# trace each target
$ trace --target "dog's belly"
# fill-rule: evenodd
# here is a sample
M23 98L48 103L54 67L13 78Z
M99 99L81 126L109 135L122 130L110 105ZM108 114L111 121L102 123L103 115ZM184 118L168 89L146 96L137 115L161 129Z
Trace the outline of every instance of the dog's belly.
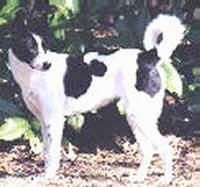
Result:
M70 116L76 114L85 113L90 111L94 111L102 107L107 105L108 104L113 101L113 98L106 98L105 100L105 98L101 100L97 100L99 101L91 104L87 102L89 101L88 100L83 98L79 99L78 99L71 98L67 100L70 101L67 103L71 102L70 103L69 105L68 103L65 111L65 115L68 116Z
M103 78L95 77L91 85L88 89L86 93L77 98L69 97L66 98L65 105L65 114L67 115L71 115L79 113L84 113L89 111L96 110L108 104L114 100L115 98L119 98L120 96L119 94L115 94L120 92L116 92L117 88L116 85L118 84L114 84L114 80L108 78L108 79Z

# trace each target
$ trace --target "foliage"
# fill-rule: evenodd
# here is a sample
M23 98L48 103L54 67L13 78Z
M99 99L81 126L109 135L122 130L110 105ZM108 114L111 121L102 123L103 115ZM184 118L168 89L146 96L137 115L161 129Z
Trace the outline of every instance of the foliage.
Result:
M17 9L19 4L18 0L6 0L8 1L3 1L1 6L0 7L0 25L1 25L5 24L13 18L15 13ZM5 6L4 4L5 2Z
M183 88L182 81L180 77L180 76L175 68L171 63L172 62L165 62L161 64L161 66L164 71L166 75L166 88L172 93L176 93L180 98L183 94Z
M11 141L22 137L26 140L28 140L32 151L35 153L41 152L41 145L42 145L38 137L36 137L30 126L29 122L26 119L18 117L14 117L10 118L6 118L4 123L0 126L0 140Z
M199 21L193 20L192 15L194 10L199 4L192 0L186 0L184 6L181 0L168 1L138 0L92 0L49 0L48 6L56 7L54 11L43 11L39 8L41 4L48 2L43 0L26 1L20 0L1 0L0 5L0 120L3 124L0 128L0 133L7 132L0 138L4 140L12 140L21 137L31 137L30 145L35 145L34 141L39 142L39 140L34 138L34 132L37 132L32 124L33 119L30 113L26 109L20 96L19 89L15 84L10 72L7 60L7 51L11 41L11 24L16 12L25 8L30 15L29 22L33 17L32 9L37 9L37 13L45 18L48 27L51 40L49 43L52 49L60 52L79 53L84 53L88 51L123 47L142 47L142 39L145 27L152 18L161 12L168 13L172 13L184 17L186 25L191 29L187 37L191 42L200 43L200 26ZM184 96L190 104L189 109L195 112L200 112L199 82L200 72L198 65L196 64L191 67L194 80L188 81L184 70L186 65L176 58L173 63L181 75L184 87ZM173 87L175 86L180 94L182 85L176 71L172 65L165 65L164 69L171 77L169 84ZM81 125L85 120L81 117L73 117L67 121L72 124L79 124L76 129L80 129ZM29 8L31 3L33 3L31 11ZM8 131L11 137L7 136ZM11 123L13 125L10 130ZM8 128L7 130L1 130Z

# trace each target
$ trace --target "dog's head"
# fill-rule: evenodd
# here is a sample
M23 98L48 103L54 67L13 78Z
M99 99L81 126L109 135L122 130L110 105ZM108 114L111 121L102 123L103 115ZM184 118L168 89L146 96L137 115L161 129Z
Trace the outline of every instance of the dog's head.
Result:
M16 15L16 17L14 21L13 20L12 29L12 44L11 48L14 54L21 62L26 63L32 67L33 68L39 70L48 70L51 65L49 61L48 60L47 49L46 44L42 37L36 34L35 35L28 24L27 25L26 14L22 11Z

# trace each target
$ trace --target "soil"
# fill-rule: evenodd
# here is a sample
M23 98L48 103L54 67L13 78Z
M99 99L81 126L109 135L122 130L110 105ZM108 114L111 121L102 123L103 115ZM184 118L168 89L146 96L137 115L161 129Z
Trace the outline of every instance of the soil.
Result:
M157 182L159 178L163 173L162 164L158 156L155 155L146 180L142 183L129 184L128 175L136 172L139 165L141 156L138 152L137 144L123 139L123 144L121 141L121 151L117 151L114 149L109 149L96 148L96 152L86 152L80 151L75 161L73 162L69 161L63 154L60 168L57 176L52 180L43 179L40 175L43 171L43 163L41 155L37 155L31 154L27 145L26 142L17 142L16 145L5 143L1 143L0 158L0 187L26 187L30 186L39 187L66 187L70 186L79 187L114 187L127 186L136 187L153 186L151 187L160 186ZM174 151L174 178L170 187L200 187L200 139L196 138L191 138L187 140L173 136L168 136L169 141L170 141Z
M67 126L64 131L64 137L61 164L60 168L56 177L48 180L43 178L42 174L44 170L44 163L41 154L37 155L31 152L28 142L20 140L13 142L0 142L0 187L90 187L143 187L150 186L154 187L161 186L158 182L159 178L163 175L162 163L158 155L154 156L152 163L149 169L148 176L143 183L130 183L128 179L131 174L135 174L139 166L141 158L138 147L126 121L125 116L120 116L115 105L109 105L101 110L96 114L88 113L85 117L85 122L80 134ZM188 112L184 110L184 105L178 102L179 106L177 111L176 102L168 98L167 103L170 101L170 107L164 106L164 111L160 118L159 128L160 132L167 137L173 149L174 157L174 177L170 185L164 185L167 187L200 187L200 146L199 115L193 115L189 122L184 122L185 117L189 118ZM72 162L67 158L64 150L66 147L66 138L72 142L78 149L76 159Z

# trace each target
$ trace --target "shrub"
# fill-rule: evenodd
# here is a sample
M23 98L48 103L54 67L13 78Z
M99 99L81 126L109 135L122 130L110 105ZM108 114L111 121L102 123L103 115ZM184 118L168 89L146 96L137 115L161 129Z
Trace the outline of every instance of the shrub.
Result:
M11 40L10 26L16 12L23 9L29 13L31 17L27 17L28 21L33 21L37 28L37 20L42 21L51 39L49 43L52 49L59 52L78 53L84 53L91 50L98 50L110 48L127 47L142 47L142 40L145 27L149 21L159 13L172 13L182 17L188 25L189 32L186 38L192 42L199 43L199 36L200 26L199 22L194 20L192 16L194 11L200 4L198 1L192 0L181 1L181 0L168 1L154 0L99 0L49 0L49 2L45 0L36 0L32 1L18 0L1 0L0 5L0 120L3 125L0 128L9 128L10 121L17 126L15 129L24 129L14 136L8 139L10 140L21 137L26 137L26 129L34 131L34 126L30 126L33 119L31 114L25 108L19 93L19 89L15 84L10 72L7 60L7 51L10 45ZM194 112L200 112L199 85L199 80L200 72L199 65L194 63L190 65L190 71L186 71L188 64L181 63L177 56L173 62L180 74L184 83L184 96L189 103L190 110ZM31 128L16 125L21 123L28 124ZM71 119L72 123L79 121L83 122L83 120L77 120ZM6 136L1 138L7 140ZM171 65L172 70L171 72L175 71ZM188 80L188 77L192 78L192 80ZM190 74L193 76L188 76Z

